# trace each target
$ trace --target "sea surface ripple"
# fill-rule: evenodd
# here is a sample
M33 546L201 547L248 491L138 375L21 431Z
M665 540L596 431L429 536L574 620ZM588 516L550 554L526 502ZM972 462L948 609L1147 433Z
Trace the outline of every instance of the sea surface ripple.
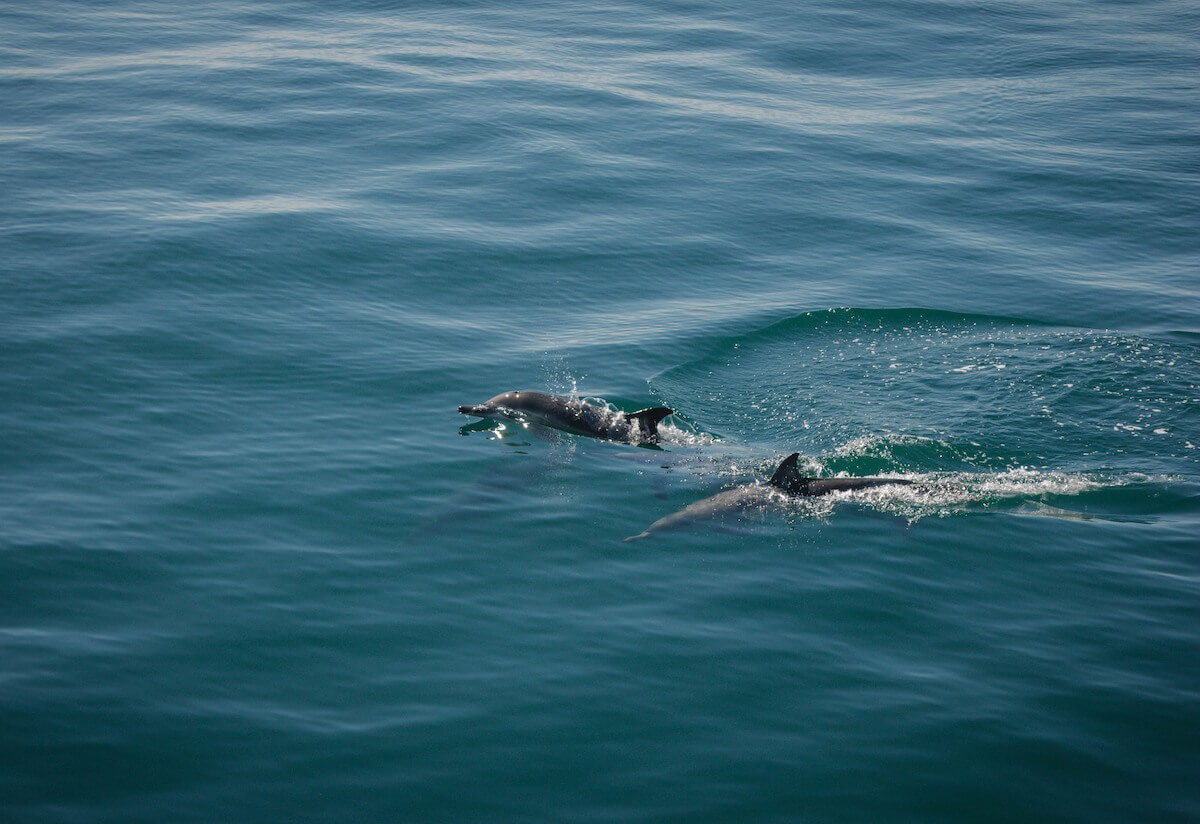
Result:
M52 0L0 8L0 795L3 822L231 821L1179 821L1200 819L1200 541L1200 107L1200 8L1190 2L766 2L744 7L711 1L600 4L271 0L178 4ZM455 408L524 387L570 394L627 411L662 403L676 410L657 449L601 442L540 427L466 419ZM812 475L894 475L914 484L762 506L627 545L622 539L708 495L765 479L793 451Z

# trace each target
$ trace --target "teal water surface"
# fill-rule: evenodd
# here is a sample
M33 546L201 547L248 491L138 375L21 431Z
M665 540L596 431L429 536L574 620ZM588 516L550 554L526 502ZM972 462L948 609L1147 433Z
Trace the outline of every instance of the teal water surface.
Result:
M1193 3L792 3L516 4L345 2L52 2L0 10L0 426L0 817L5 821L1155 821L1200 819L1200 234L1198 73L1200 14ZM660 403L675 409L657 449L460 416L456 407L524 387L576 395L628 411ZM712 493L765 478L792 451L811 475L897 475L913 485L764 505L627 544L622 539Z

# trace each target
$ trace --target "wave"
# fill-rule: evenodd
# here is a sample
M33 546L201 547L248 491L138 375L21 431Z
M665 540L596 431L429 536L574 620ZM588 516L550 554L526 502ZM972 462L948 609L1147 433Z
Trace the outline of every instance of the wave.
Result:
M717 343L699 357L660 373L649 382L652 390L731 439L821 455L840 448L851 465L850 445L866 437L856 466L873 472L900 453L903 467L974 468L998 469L1032 465L1075 471L1118 466L1137 472L1194 472L1198 453L1187 433L1196 431L1200 409L1200 348L1177 338L1157 339L1111 331L1066 327L1040 320L969 314L917 308L842 308L805 313ZM950 452L933 444L954 444Z

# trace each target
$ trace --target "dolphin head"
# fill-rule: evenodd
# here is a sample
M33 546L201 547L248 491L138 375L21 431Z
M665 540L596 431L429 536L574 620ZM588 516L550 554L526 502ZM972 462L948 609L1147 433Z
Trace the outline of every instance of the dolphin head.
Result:
M522 393L518 391L504 392L478 405L460 405L457 410L462 414L481 417L491 417L504 414L505 410L518 408Z

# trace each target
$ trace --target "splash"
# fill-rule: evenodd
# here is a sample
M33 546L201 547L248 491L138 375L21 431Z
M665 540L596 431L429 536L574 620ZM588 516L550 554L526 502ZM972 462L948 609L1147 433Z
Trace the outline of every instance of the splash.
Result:
M1064 499L1078 499L1089 494L1144 483L1162 482L1169 479L1133 474L1099 473L1076 473L1022 467L1000 472L932 472L896 474L895 477L913 481L912 485L884 486L855 491L837 492L817 498L790 500L787 509L791 517L828 519L839 505L850 504L902 518L911 524L930 517L945 517L983 511L1011 511L1026 514L1057 513L1059 517L1073 516L1080 520L1107 518L1104 513L1088 513L1072 510Z
M545 385L549 391L579 399L579 384L581 379L586 380L586 374L576 375L569 366L566 354L546 351L543 355L542 371L545 377Z
M697 447L702 446L709 446L717 442L717 436L690 425L677 425L674 420L674 415L659 424L660 443L681 446Z

